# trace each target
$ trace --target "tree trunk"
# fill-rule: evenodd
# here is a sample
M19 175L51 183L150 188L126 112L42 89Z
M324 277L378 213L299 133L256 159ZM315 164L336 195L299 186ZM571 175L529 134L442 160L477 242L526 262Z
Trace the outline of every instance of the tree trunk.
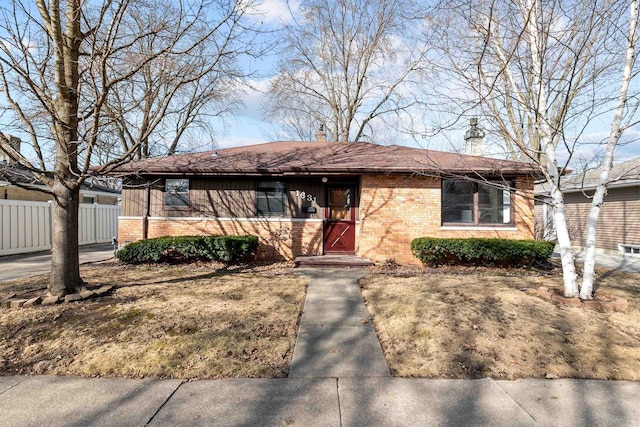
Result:
M600 210L604 197L604 191L596 191L589 214L588 220L586 225L587 231L587 235L585 247L585 257L583 265L583 279L579 297L584 300L593 298L593 287L595 276L596 239L598 218Z
M52 254L51 275L49 287L49 292L53 295L64 295L77 292L83 284L79 270L78 219L79 197L79 190L73 186L66 186L60 182L56 182L53 188L54 196L52 247Z
M598 184L593 197L587 225L587 233L586 250L583 271L583 281L580 293L581 299L592 299L595 274L595 264L597 229L598 217L606 194L613 162L614 152L622 133L622 122L628 100L628 91L636 59L635 51L638 26L638 0L633 0L630 4L630 12L626 60L622 78L616 111L612 122L604 161L602 166Z
M578 297L578 291L577 275L575 269L575 264L571 247L571 243L566 220L563 196L561 191L556 187L551 191L551 195L553 203L554 221L556 228L556 232L562 265L564 289L564 297Z

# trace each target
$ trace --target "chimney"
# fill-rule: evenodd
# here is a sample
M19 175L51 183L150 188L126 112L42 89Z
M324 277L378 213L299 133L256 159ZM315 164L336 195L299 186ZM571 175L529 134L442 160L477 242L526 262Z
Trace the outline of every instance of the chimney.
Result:
M327 141L327 137L325 129L323 124L321 124L318 131L317 130L315 134L316 138L316 141L321 142L325 142Z
M470 128L465 134L465 154L469 155L478 156L484 156L484 148L483 139L485 134L478 126L478 119L474 117L470 119Z
M7 145L17 152L20 152L21 139L8 134L2 134L2 137L0 139L0 144ZM10 164L14 164L18 162L12 160L8 154L1 150L0 151L0 160ZM6 138L7 142L3 142Z

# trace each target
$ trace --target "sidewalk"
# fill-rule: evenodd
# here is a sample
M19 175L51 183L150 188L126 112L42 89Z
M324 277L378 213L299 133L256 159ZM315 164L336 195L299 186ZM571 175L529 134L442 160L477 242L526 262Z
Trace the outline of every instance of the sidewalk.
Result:
M51 266L51 253L49 251L35 253L6 256L0 257L0 283L39 274L50 272ZM113 258L113 246L109 243L82 246L80 247L79 256L81 264L92 262L102 261Z
M401 379L397 378L357 378L233 379L184 382L177 380L134 380L38 376L34 377L0 377L0 426L212 426L281 426L285 425L316 426L462 426L640 426L640 384L632 382L526 379L513 381Z
M0 426L243 426L453 426L640 426L640 383L619 381L525 379L513 381L391 378L357 283L364 270L308 270L301 271L310 281L289 377L281 379L231 379L198 381L103 379L45 376L22 377L16 376L0 377Z

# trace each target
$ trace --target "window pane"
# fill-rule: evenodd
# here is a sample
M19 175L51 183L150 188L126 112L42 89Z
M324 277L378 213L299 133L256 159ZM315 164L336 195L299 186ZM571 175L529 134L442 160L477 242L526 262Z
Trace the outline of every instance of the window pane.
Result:
M351 188L332 188L329 192L329 220L344 220L351 221Z
M189 186L189 179L167 179L165 186L167 192L188 192Z
M165 188L164 207L189 207L189 179L166 179L165 184Z
M330 204L349 205L351 204L351 197L349 188L337 188L335 189L331 189L329 197L330 199Z
M330 210L329 219L334 220L342 220L351 221L351 208L344 205L334 205L330 206Z
M511 222L510 205L510 191L483 184L478 184L479 221L482 224L507 224Z
M473 223L474 191L474 184L470 182L458 181L443 181L442 202L442 223Z
M258 215L268 216L275 215L284 215L285 211L285 189L284 182L278 181L260 181L257 186L256 203L256 210Z
M181 193L165 193L165 206L170 207L181 207L188 206L188 195Z

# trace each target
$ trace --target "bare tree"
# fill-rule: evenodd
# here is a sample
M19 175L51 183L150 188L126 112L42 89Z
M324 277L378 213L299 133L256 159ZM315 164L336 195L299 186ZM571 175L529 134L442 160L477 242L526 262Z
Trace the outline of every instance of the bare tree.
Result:
M272 118L281 121L291 137L307 139L309 130L314 131L318 123L326 125L329 138L341 141L375 139L371 127L386 117L399 115L419 105L421 98L417 83L424 75L429 42L417 37L428 25L428 18L421 2L410 0L306 0L300 6L300 15L283 29L278 73L273 82L267 108ZM310 130L307 123L316 123Z
M136 159L159 155L174 154L181 146L185 149L184 137L196 134L200 141L214 139L210 119L223 116L236 108L242 84L247 75L240 69L237 59L242 55L256 55L260 53L254 38L249 38L241 20L243 16L230 4L216 5L218 21L204 26L202 22L194 22L185 34L177 49L166 50L167 39L171 39L175 30L172 25L173 17L181 15L180 7L172 2L159 2L153 10L137 11L131 14L131 32L143 32L149 22L154 22L159 31L152 37L136 40L131 47L130 60L135 61L143 60L155 52L162 52L143 65L135 77L121 82L116 89L111 91L105 107L112 124L104 129L116 144L109 148L115 149L116 157L135 146L134 155Z
M460 85L446 90L474 95L456 100L467 108L481 110L504 140L511 157L534 163L549 188L556 232L561 255L565 297L578 297L578 282L565 215L564 197L560 179L568 163L579 148L588 125L594 120L611 120L611 129L599 195L605 192L615 148L623 131L634 120L637 105L629 106L628 102L637 92L629 93L629 85L635 74L635 50L637 35L637 1L592 0L562 1L519 0L511 2L480 1L472 3L466 2L446 2L441 16L448 17L441 29L442 52L449 58L448 70ZM592 299L592 276L585 275L580 297ZM588 226L594 230L591 241L595 244L596 211L592 210ZM593 264L595 251L589 251L585 267ZM594 210L602 201L602 197L594 197Z
M160 130L175 126L174 132L166 131L169 151L175 150L176 138L198 118L200 113L215 96L216 78L235 78L233 60L247 50L237 45L248 28L242 21L252 5L248 2L229 0L183 0L170 3L153 0L105 0L94 2L75 0L36 0L34 5L29 1L7 0L0 5L0 87L6 98L2 114L9 131L22 137L33 150L34 160L4 144L0 145L3 152L29 169L46 185L54 200L54 224L52 240L52 271L49 289L50 294L59 295L76 292L83 283L79 271L78 248L78 210L80 185L91 175L98 174L139 154L151 152L150 138ZM218 63L204 65L197 55L219 59ZM177 94L197 94L185 103L179 103ZM91 169L98 157L110 160L96 169ZM204 100L199 98L201 91L209 92Z

